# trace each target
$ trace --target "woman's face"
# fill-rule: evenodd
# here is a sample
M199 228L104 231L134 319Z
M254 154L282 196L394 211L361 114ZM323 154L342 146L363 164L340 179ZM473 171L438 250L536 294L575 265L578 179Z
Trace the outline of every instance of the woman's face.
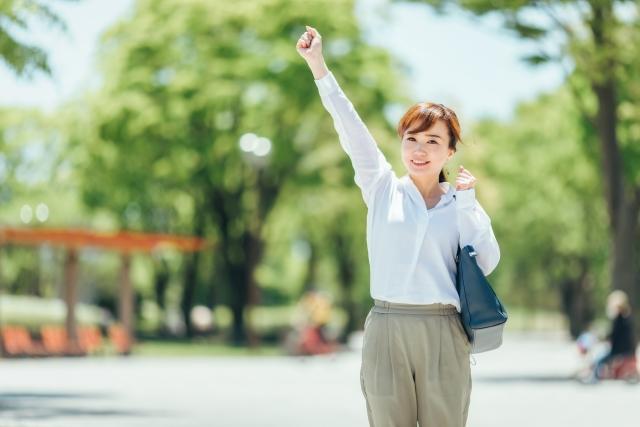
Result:
M412 134L405 131L402 141L402 159L406 169L410 175L425 176L429 176L433 175L437 178L445 163L456 152L449 147L449 133L448 128L445 122L441 120L437 120L432 127L418 134Z

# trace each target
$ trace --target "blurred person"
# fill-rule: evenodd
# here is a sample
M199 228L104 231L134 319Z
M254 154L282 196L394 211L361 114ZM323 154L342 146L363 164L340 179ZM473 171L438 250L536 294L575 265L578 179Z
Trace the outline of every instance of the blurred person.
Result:
M605 370L610 368L614 361L618 360L624 362L626 358L630 364L636 366L636 345L633 327L633 323L631 307L627 294L623 291L619 290L615 290L608 295L606 306L607 317L611 320L611 324L609 332L606 337L608 345L608 349L596 357L591 374L590 382L596 382L606 376L611 376L616 377L615 373L612 375L606 375Z
M332 340L328 338L326 328L331 318L332 306L330 298L313 287L304 293L297 305L294 317L294 326L296 330L296 353L309 355L318 354L330 353L336 350L336 343Z
M590 350L593 346L597 344L597 337L595 333L588 329L583 332L577 337L576 342L579 351L581 355L586 355Z
M399 179L325 62L322 53L322 37L315 28L307 26L296 45L297 51L306 61L312 73L323 105L331 116L342 148L350 158L367 211L367 244L370 267L370 293L374 303L365 321L360 378L362 392L365 399L369 424L379 426L422 426L457 427L466 425L472 385L470 367L471 345L464 331L459 314L460 302L456 287L456 255L458 246L473 245L477 252L477 262L486 276L499 264L500 252L488 216L475 197L476 178L464 166L459 166L455 188L447 182L443 167L455 154L461 131L456 112L441 104L423 102L412 105L398 123L399 148L407 173Z
M304 294L300 302L308 316L308 323L313 326L322 329L328 324L331 316L332 305L330 299L324 294L314 288L312 288Z

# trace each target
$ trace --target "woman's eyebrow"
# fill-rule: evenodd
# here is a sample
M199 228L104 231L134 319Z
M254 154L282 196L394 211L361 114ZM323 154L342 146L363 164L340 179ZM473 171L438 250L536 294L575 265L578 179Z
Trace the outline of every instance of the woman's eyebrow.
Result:
M438 135L432 134L427 134L426 137L433 137L437 138L442 139L442 137ZM420 133L421 132L407 132L408 135L416 135Z

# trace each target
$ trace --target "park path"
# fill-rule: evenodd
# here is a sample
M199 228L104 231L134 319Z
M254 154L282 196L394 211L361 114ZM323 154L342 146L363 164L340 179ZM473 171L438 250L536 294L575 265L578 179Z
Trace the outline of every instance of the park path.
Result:
M153 358L145 357L25 360L0 360L0 427L110 427L114 426L129 427L145 426L162 427L243 427L247 426L348 427L367 426L365 407L359 384L360 353L356 343L354 350L333 356L306 358L279 357ZM568 380L578 361L574 344L557 335L521 335L507 334L502 349L475 356L476 364L472 366L473 390L468 427L516 426L520 427L559 426L602 427L640 427L640 387L611 382L587 386Z

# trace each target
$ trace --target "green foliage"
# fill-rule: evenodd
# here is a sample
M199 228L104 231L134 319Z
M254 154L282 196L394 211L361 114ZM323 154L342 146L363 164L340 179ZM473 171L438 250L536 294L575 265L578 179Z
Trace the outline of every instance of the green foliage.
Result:
M264 304L276 306L295 302L306 285L313 284L332 293L336 306L353 298L356 317L369 309L369 273L365 241L366 211L347 156L340 148L331 119L321 105L311 73L293 48L306 23L319 29L325 38L327 62L398 173L402 172L394 126L383 117L384 107L395 102L409 105L397 66L386 52L365 44L354 21L351 1L264 0L248 3L196 0L179 2L139 0L132 16L106 33L101 49L103 84L83 101L60 110L53 118L31 111L9 110L0 115L0 178L0 216L4 224L18 224L20 206L45 201L50 207L49 224L204 235L214 246L197 261L195 302L225 307L221 322L230 327L234 297L242 299L246 277L232 274L250 272L264 291ZM607 281L607 223L595 129L587 117L596 110L589 74L578 68L561 90L520 106L511 122L482 121L470 129L460 152L463 162L479 179L478 197L491 217L503 257L491 280L510 305L557 310L561 284L586 274L595 294L604 292ZM620 52L619 128L626 178L638 181L640 119L638 106L640 58L632 48ZM81 282L87 279L105 305L114 304L112 284L117 278L118 258L91 253L81 261ZM8 250L2 259L4 281L16 283L23 270L37 270L38 254ZM249 314L259 331L284 328L286 309L264 307ZM250 131L272 142L270 155L263 160L243 154L237 142ZM136 260L132 274L138 293L151 300L153 266L147 258ZM171 260L172 278L167 297L171 309L179 306L184 280L174 276L190 264L176 254ZM638 46L638 32L630 26L616 33L621 46ZM534 38L542 37L542 30L521 24L512 27ZM488 2L477 1L472 10L481 14L494 10ZM152 331L159 319L156 307L151 320L143 319L145 330ZM503 2L510 14L531 2ZM551 58L542 52L530 59L538 64ZM588 46L575 42L576 52L588 52ZM449 2L432 2L443 8ZM59 253L52 262L62 262Z
M57 299L46 299L29 296L3 295L0 299L0 325L15 325L27 327L34 331L38 331L39 327L43 325L64 325L66 314L66 307L63 300ZM79 325L101 325L105 320L105 316L102 309L94 305L79 303L76 307L76 314Z
M503 18L505 27L521 38L536 41L536 52L525 54L523 59L534 66L554 61L574 64L575 70L569 78L570 88L576 80L584 80L582 88L574 88L573 93L582 115L591 122L592 132L604 125L597 123L597 101L583 99L596 96L589 93L608 79L613 79L618 99L614 99L618 111L617 136L625 181L633 189L640 189L640 143L640 111L639 106L640 92L638 83L640 32L639 5L635 2L610 0L606 1L581 2L566 0L542 2L527 0L441 0L434 3L441 9L445 6L455 6L480 16L496 12ZM433 6L434 1L424 0L420 2ZM590 144L597 145L598 140L592 140Z
M55 26L63 30L67 29L65 24L51 7L49 1L35 0L1 0L0 5L0 59L17 74L23 76L30 76L37 71L50 73L47 55L40 47L33 45L26 41L24 36L33 20L41 21L51 26ZM67 2L76 0L63 0Z
M638 79L640 27L640 5L636 2L620 0L598 0L583 2L572 0L535 1L529 0L442 0L438 5L455 5L480 16L494 12L503 18L504 25L521 38L535 41L535 53L524 59L533 64L542 64L551 59L573 69L567 77L567 84L573 95L584 133L583 141L584 153L588 158L599 157L599 174L604 185L601 194L607 208L608 238L613 249L610 258L610 288L621 289L628 293L635 311L640 309L640 265L637 261L640 254L640 193L640 145L638 141L640 126ZM575 268L581 277L572 285L564 281L564 303L570 313L572 334L578 334L588 320L590 302L583 298L590 293L586 291L588 254ZM640 332L640 319L636 319L636 330Z
M100 218L92 218L90 223L77 191L77 171L74 166L74 159L68 151L66 119L65 111L60 111L53 115L48 115L32 110L4 108L0 113L0 179L3 184L0 188L0 219L4 225L16 226L24 225L21 219L21 209L26 205L30 212L28 226L38 226L96 225ZM47 205L46 222L41 222L36 214L39 204Z
M479 188L481 200L486 200L496 234L501 247L502 258L494 280L510 302L520 306L557 308L561 282L568 280L577 280L586 267L594 287L602 289L606 287L606 261L608 253L606 212L600 197L602 190L597 167L582 150L583 133L579 114L573 105L571 95L564 89L556 93L545 95L536 101L519 106L514 120L508 124L486 121L477 124L473 131L474 146L464 151L465 165L477 167L486 178Z
M353 170L345 153L341 150L331 119L320 103L311 72L293 47L305 24L311 23L326 35L326 60L383 146L394 140L393 129L382 115L386 104L399 101L396 65L385 51L365 44L354 21L352 1L310 2L299 0L264 0L248 4L194 0L177 3L170 1L138 1L132 17L118 24L105 35L101 52L104 73L103 86L91 96L89 112L74 124L72 146L78 153L83 199L95 212L111 212L122 228L203 235L214 244L214 255L206 254L199 260L198 287L215 285L218 304L245 298L243 287L255 268L259 286L286 290L292 302L297 298L306 270L305 261L292 259L290 242L301 236L311 240L321 253L321 262L331 271L335 261L332 241L324 242L323 231L328 227L355 242L351 250L359 288L368 290L364 228L365 208L353 180ZM271 140L271 153L263 159L241 152L238 141L249 132ZM321 276L321 287L339 289L335 273ZM357 226L336 230L341 218L348 218ZM196 291L196 298L207 298L212 293Z

